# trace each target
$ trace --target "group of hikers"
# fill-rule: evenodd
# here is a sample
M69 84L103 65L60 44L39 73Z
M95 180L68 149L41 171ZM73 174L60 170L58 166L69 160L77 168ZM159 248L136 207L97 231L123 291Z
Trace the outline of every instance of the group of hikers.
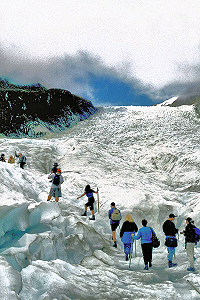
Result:
M125 260L131 259L134 240L138 240L141 239L141 245L145 268L144 266L145 271L152 267L152 251L153 247L158 247L160 243L156 236L155 232L152 228L147 226L147 219L142 219L142 226L138 232L138 227L134 221L130 214L127 214L120 231L120 238L124 245ZM186 220L186 225L185 230L180 233L185 235L185 247L190 266L187 270L190 271L195 271L194 264L194 247L200 237L200 231L194 224L194 222L189 216ZM175 254L175 249L177 246L177 241L176 234L178 233L178 229L173 222L176 216L172 213L171 213L163 225L163 231L166 237L165 245L167 246L168 254L168 267L170 268L178 265L172 261ZM53 195L57 203L61 194L61 185L64 181L57 163L55 163L48 178L52 180L52 186L47 201L49 201ZM116 208L115 203L111 202L111 207L108 214L110 221L113 243L114 241L113 247L117 248L116 234L116 230L119 225L122 218L120 210ZM94 191L89 185L86 185L84 193L76 199L79 199L84 196L87 196L88 200L85 204L85 210L82 216L87 216L87 208L89 207L92 214L91 220L95 220L94 205L95 200L93 194L97 194L99 190ZM157 245L154 245L154 239L158 240Z
M134 241L141 239L141 245L145 268L144 266L145 271L152 267L152 251L153 247L158 247L160 243L156 236L155 232L152 228L147 226L147 219L142 219L142 226L138 232L138 227L134 221L130 214L125 216L125 220L120 230L120 238L124 245L125 260L131 259L133 246ZM189 216L186 220L186 225L185 230L181 232L185 237L185 247L190 266L187 270L190 271L195 271L194 264L195 259L194 256L194 249L195 245L200 238L200 231L194 224L194 222ZM171 213L163 225L163 231L166 237L165 245L167 246L168 254L168 264L169 268L176 266L177 264L173 262L173 257L175 254L175 249L177 246L177 241L176 234L178 233L178 229L173 222L176 216L172 213ZM52 196L55 197L55 201L58 202L61 195L61 185L64 181L61 170L55 162L48 179L51 179L52 185L47 200L48 202ZM120 210L116 208L115 203L112 201L108 214L110 221L113 243L114 241L113 247L117 248L116 234L116 230L120 224L122 218ZM86 185L84 193L76 199L79 199L84 196L87 196L88 200L85 206L85 210L82 216L87 216L87 208L89 207L92 214L91 220L95 220L94 205L95 200L93 194L94 193L98 194L99 190L94 191L89 185ZM19 157L19 163L22 170L26 162L26 161L21 153L17 154L15 151L15 157ZM5 155L2 153L0 161L5 162ZM154 244L154 239L158 241L157 245Z
M15 157L16 157L20 159L19 160L18 162L20 166L20 168L24 169L24 167L26 163L26 158L23 154L22 156L22 153L17 154L16 150L15 152L15 156L14 158L13 155L10 155L9 160L8 158L8 163L12 164L15 163ZM1 154L0 159L1 162L6 162L5 154Z
M120 231L120 238L124 245L125 260L131 258L134 240L138 240L141 239L141 245L143 256L145 268L143 269L147 270L152 267L152 250L154 246L154 239L156 235L155 231L150 227L147 226L147 220L145 219L142 220L142 227L138 230L137 224L133 221L132 216L128 214L125 219ZM185 230L181 232L185 237L185 247L187 255L190 265L187 269L189 271L195 271L194 264L195 259L194 254L194 248L200 238L200 231L194 224L192 218L188 217L186 220L186 225ZM178 228L175 227L174 220L176 216L171 212L168 219L164 222L162 227L164 233L166 237L165 244L167 246L168 254L168 267L170 268L175 266L178 264L172 262L175 254L175 249L177 246L177 240L176 235L178 232ZM120 223L121 217L120 211L115 207L115 203L111 202L111 208L108 214L109 216L112 234L112 238L114 242L113 247L117 247L116 237L115 232ZM120 217L116 217L116 209ZM159 247L159 243L155 246L155 247ZM115 216L112 215L115 214Z

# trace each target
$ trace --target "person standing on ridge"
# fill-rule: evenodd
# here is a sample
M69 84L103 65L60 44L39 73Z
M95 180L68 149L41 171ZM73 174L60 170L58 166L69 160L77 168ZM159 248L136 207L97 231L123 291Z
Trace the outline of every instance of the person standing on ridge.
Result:
M61 197L61 185L64 181L62 176L61 173L61 169L57 169L57 172L55 173L50 174L48 177L48 179L52 179L52 184L49 195L48 196L47 202L48 201L50 200L52 196L55 197L55 201L57 202L59 201L59 197Z
M90 209L92 213L92 218L91 216L90 220L95 220L94 209L94 204L95 200L93 196L93 193L98 193L98 189L97 187L97 191L92 190L90 186L91 185L87 185L85 188L85 192L80 196L76 198L79 199L84 196L86 195L88 197L88 201L85 205L85 210L84 214L81 215L83 216L87 216L87 207L90 207Z
M1 154L0 161L2 162L6 162L5 157L5 155L3 154Z
M168 264L169 268L170 268L177 265L177 263L174 263L172 262L174 254L175 254L175 247L177 247L177 240L175 236L178 231L178 230L173 222L176 216L172 213L168 216L170 217L164 222L163 227L163 232L164 232L166 236L166 240L165 245L167 246L168 252Z
M155 233L153 229L149 227L147 227L147 220L143 218L142 223L143 227L139 229L137 236L134 236L133 234L133 239L136 240L141 239L141 247L142 249L144 262L145 266L144 270L148 270L149 267L152 267L152 231Z
M113 247L117 248L116 236L115 232L120 223L121 218L121 214L120 210L115 207L115 203L113 201L111 204L111 209L110 209L108 214L109 216L111 228L112 234L112 238L114 242Z
M195 227L194 222L189 216L186 220L186 224L187 224L184 231L181 232L181 234L184 234L185 238L185 246L187 255L190 265L190 267L186 270L191 271L195 271L194 264L194 247L197 241L196 238L195 230L196 226Z
M120 236L122 243L123 241L124 247L124 252L126 256L126 260L127 262L132 253L131 252L131 245L133 241L132 234L138 231L138 228L136 224L133 220L130 214L126 215L125 220L120 231Z
M20 168L24 169L24 165L26 164L26 158L23 154L22 156L22 153L17 154L15 150L15 157L19 157L19 162L18 163L20 164Z

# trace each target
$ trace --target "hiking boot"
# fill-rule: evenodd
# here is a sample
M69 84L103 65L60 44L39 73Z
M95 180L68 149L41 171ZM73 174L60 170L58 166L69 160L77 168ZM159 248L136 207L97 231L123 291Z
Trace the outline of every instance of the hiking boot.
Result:
M117 248L117 244L118 243L114 242L113 247Z
M191 268L187 268L187 271L193 271L194 273L195 269L194 267L189 267Z
M126 256L125 260L128 261L128 254L126 254Z
M177 266L177 263L172 263L172 261L169 261L168 264L169 268L176 266Z
M144 270L148 270L148 265L145 265L145 266Z
M80 216L87 216L87 212L83 212L85 213Z
M93 217L89 218L89 220L95 220L95 216L91 216Z

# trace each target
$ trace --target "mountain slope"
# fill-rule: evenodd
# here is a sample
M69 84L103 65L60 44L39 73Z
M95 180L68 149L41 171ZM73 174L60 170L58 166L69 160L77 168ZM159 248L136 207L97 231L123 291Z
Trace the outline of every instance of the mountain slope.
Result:
M87 118L97 110L90 101L72 94L68 91L59 89L47 89L39 84L28 86L18 86L10 83L6 80L0 79L0 132L1 134L18 136L25 135L32 137L44 135L49 132L58 132L72 126L78 122Z

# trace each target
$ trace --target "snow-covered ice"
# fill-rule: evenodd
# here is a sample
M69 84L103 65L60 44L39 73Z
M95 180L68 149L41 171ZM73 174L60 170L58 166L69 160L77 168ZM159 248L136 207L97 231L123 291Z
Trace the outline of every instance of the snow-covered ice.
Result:
M98 112L87 120L80 122L75 126L60 133L37 139L15 139L1 138L0 143L0 150L7 158L16 151L25 154L27 158L27 165L23 171L17 164L0 163L0 190L1 194L0 209L0 299L10 300L15 299L27 300L106 299L199 299L200 285L200 253L199 244L195 249L195 273L187 272L188 262L184 246L184 237L180 234L175 260L179 264L171 270L167 265L167 253L161 226L171 212L178 215L176 222L181 231L185 226L185 218L189 216L193 218L196 226L200 227L199 215L200 211L200 149L200 122L192 105L175 108L162 106L152 107L115 107L99 108ZM125 260L122 243L119 238L119 228L117 232L118 249L113 249L108 214L112 200L121 211L124 219L129 212L140 229L142 219L146 218L157 234L161 242L161 246L153 251L153 267L147 271L143 271L144 265L139 241L134 245L131 266ZM95 221L89 220L90 212L87 217L81 217L87 198L76 199L83 193L87 183L93 188L99 187L100 209L98 214L96 205ZM47 178L54 162L58 162L64 178L62 186L62 197L57 204L54 200L47 202L47 198L51 184Z

